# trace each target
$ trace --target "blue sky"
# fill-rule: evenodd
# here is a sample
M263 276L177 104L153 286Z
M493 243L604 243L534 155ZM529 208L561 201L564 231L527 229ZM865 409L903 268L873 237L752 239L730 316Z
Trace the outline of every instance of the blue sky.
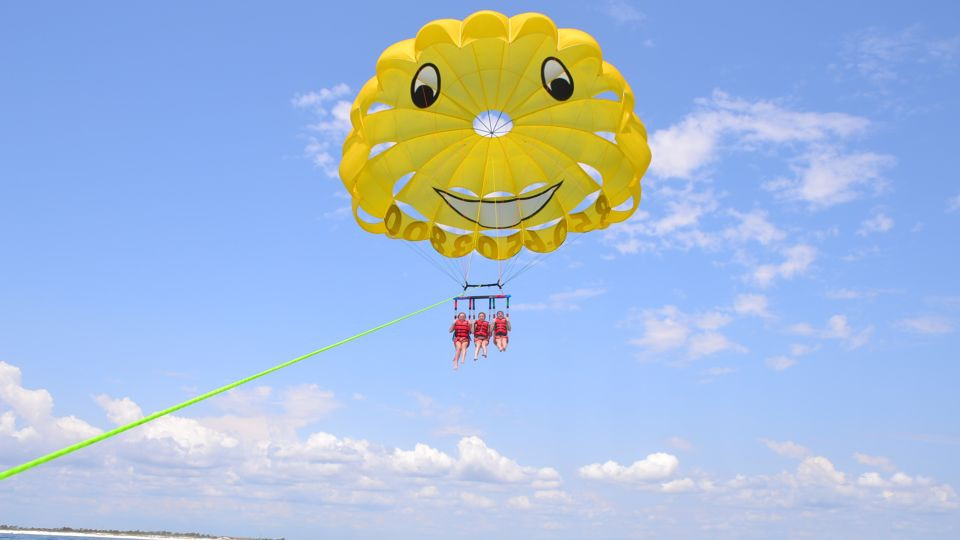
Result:
M286 3L69 4L4 2L0 10L0 465L6 468L457 293L455 286L400 243L364 233L353 222L335 170L349 101L371 75L379 52L436 18L461 18L478 9L545 12L560 26L587 30L630 83L654 153L639 212L628 223L578 238L512 283L514 334L509 352L455 373L450 370L449 308L438 309L203 404L3 483L0 521L19 525L192 530L221 534L308 537L671 537L954 538L960 529L957 328L960 317L956 240L960 218L957 141L960 8L948 2L735 4L426 2L409 5Z

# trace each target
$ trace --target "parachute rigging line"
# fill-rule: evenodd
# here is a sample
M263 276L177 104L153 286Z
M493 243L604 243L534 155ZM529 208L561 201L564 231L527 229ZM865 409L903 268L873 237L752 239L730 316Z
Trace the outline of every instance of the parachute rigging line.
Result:
M173 406L153 413L140 419L121 426L14 467L0 471L0 480L8 478L30 469L49 462L83 448L110 438L144 424L217 395L331 349L350 342L424 312L445 304L457 296L454 296L422 308L339 341L282 363L258 373L205 393Z

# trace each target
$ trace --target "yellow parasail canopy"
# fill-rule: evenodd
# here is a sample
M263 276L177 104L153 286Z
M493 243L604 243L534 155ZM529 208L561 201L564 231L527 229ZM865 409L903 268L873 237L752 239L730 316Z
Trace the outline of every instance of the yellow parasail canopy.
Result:
M543 254L561 246L569 232L586 233L626 219L637 209L641 194L640 180L651 160L645 128L634 112L634 94L620 73L602 58L600 47L590 35L575 29L560 29L545 15L530 13L509 17L493 11L479 11L462 20L443 19L428 23L412 38L387 47L377 62L376 75L362 87L351 108L352 129L344 144L339 174L352 199L355 218L364 230L407 241L429 240L435 250L446 257L461 257L475 250L489 259L502 260L515 256L523 247Z

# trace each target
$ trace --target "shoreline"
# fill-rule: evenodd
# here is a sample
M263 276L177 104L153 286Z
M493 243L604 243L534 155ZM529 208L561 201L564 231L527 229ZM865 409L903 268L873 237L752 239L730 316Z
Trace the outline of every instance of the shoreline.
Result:
M125 539L136 540L231 540L227 537L207 537L168 535L132 534L71 531L50 531L35 529L12 529L0 528L0 534L6 534L32 536L65 536L91 538Z

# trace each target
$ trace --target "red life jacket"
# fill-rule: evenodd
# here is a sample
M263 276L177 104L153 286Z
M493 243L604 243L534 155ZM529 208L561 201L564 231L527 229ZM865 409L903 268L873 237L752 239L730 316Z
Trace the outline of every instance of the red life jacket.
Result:
M494 320L494 329L496 334L507 335L507 320L499 318Z
M478 339L483 339L488 337L489 329L489 323L486 321L480 321L478 320L475 324L475 337Z
M454 330L455 338L459 339L464 338L469 339L470 329L470 323L464 320L462 321L458 319L455 323Z

